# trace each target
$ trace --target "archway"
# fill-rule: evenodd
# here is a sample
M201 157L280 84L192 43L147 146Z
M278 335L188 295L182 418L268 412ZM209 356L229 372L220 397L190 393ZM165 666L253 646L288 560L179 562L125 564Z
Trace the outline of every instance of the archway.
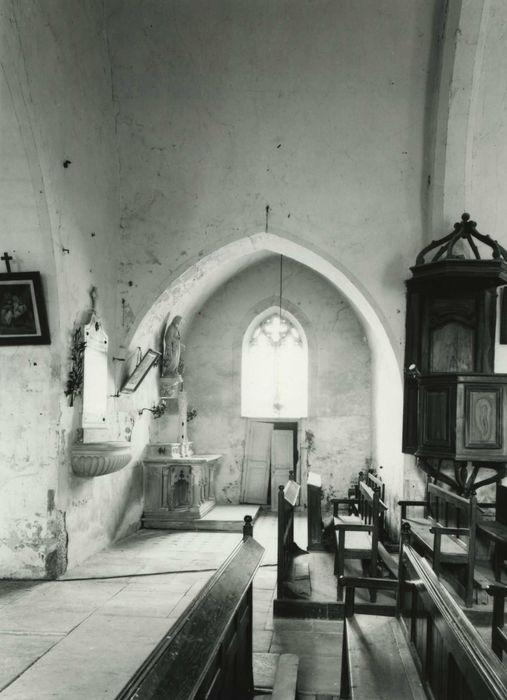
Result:
M394 524L396 501L402 496L404 459L401 450L402 406L402 376L387 323L381 310L369 296L359 281L355 279L335 261L292 240L272 233L258 233L227 244L195 261L181 273L166 280L166 287L145 313L130 337L129 350L157 340L170 310L171 316L178 314L189 320L213 292L239 270L270 254L275 253L294 260L310 268L324 277L344 295L363 324L370 348L372 360L373 415L373 437L372 454L375 464L383 466L382 477L385 481L390 513L390 521Z

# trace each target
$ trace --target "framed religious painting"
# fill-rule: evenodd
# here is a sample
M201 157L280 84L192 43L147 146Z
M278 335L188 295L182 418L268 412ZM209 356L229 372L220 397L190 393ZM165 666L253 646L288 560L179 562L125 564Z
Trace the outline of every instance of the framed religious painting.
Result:
M151 368L157 364L162 355L162 353L149 348L138 364L132 372L123 386L120 393L127 393L127 394L135 392L146 376Z
M42 286L39 272L0 273L0 345L50 344L50 337Z

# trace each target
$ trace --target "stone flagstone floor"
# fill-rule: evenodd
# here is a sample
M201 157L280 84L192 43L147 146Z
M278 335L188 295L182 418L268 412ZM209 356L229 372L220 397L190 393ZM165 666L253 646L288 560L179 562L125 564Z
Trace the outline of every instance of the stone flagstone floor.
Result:
M224 562L241 538L240 533L194 532L142 531L97 554L66 575L67 580L37 583L0 581L0 694L3 700L96 700L115 697L150 652L180 616L220 565ZM71 582L70 578L86 578Z
M26 582L0 581L0 694L3 700L98 700L115 697L156 644L175 622L241 539L240 533L141 530L134 535L95 555L68 573L65 580L53 582ZM273 619L273 601L276 591L276 514L263 513L255 523L254 536L266 550L254 582L253 644L255 685L261 693L271 689L280 653L293 653L299 656L298 697L302 700L333 700L339 696L342 625L341 621L284 619ZM295 520L295 540L302 549L306 548L306 520L303 515ZM330 582L320 581L320 589L334 595L334 582L331 569ZM327 569L322 567L322 579Z

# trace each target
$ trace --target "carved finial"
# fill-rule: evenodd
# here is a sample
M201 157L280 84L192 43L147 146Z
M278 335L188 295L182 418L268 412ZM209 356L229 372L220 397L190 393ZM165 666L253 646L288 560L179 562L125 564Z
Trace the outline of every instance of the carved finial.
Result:
M253 535L253 521L252 516L248 515L245 515L244 518L243 535L243 539L246 539L248 537L252 537Z
M411 531L411 527L409 523L407 522L403 522L401 526L401 533L402 543L408 543L410 538Z
M416 266L423 265L427 262L432 263L439 261L444 261L477 260L481 260L481 255L476 240L490 248L493 259L507 262L507 251L495 240L488 235L484 235L477 231L477 223L471 219L469 212L464 212L459 222L454 223L453 232L437 240L433 241L420 252L416 259ZM459 241L463 245L467 245L470 250L468 255L465 255L466 247L463 252L455 253L453 248ZM433 252L433 257L426 262L426 255Z

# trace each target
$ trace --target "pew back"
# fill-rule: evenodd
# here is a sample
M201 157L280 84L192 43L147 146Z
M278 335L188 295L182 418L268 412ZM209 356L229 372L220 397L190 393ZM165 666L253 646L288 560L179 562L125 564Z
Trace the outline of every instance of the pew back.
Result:
M410 547L404 546L400 564L401 580L398 605L401 618L413 652L416 656L423 680L428 685L435 700L445 700L451 697L463 700L498 700L507 697L507 672L477 630L465 616L451 595L441 584L429 564Z
M441 584L429 565L407 542L407 529L405 525L400 560L399 581L353 577L342 577L341 584L346 590L345 616L346 621L343 638L342 657L342 678L340 698L352 698L352 685L357 686L362 671L360 661L353 654L360 643L367 646L369 667L377 665L382 682L384 662L378 660L382 655L382 643L376 644L363 633L350 643L349 639L352 628L346 623L354 618L354 593L356 588L375 588L382 590L397 587L397 616L423 684L435 700L504 700L507 696L507 670L464 614L449 593ZM496 590L490 592L504 598L507 587L494 586ZM507 647L506 635L497 634L496 643ZM369 696L380 697L389 697L379 691Z
M150 655L115 700L154 700L160 698L168 698L172 700L215 699L233 697L239 700L250 700L253 694L252 643L252 580L260 564L264 550L251 536L246 536L236 549Z
M474 496L469 499L460 496L434 484L429 484L427 491L427 516L446 527L455 528L459 531L463 530L463 536L467 537L468 533L465 531L475 526L477 517L476 500Z
M466 607L470 607L473 603L477 516L477 501L475 495L467 499L439 486L429 483L427 489L426 501L400 501L402 521L410 524L414 543L428 556L432 558L434 571L437 575L443 572L442 565L465 567L463 582L455 578L456 585L461 588ZM423 517L407 517L407 509L417 506L424 509Z

